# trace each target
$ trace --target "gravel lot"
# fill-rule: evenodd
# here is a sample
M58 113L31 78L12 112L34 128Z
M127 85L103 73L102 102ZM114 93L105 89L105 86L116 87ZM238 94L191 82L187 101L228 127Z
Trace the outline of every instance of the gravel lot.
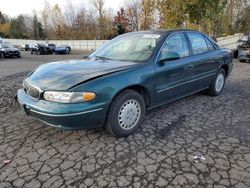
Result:
M26 74L22 73L0 78L1 90L0 105L6 108L0 112L0 187L123 187L227 187L250 187L250 73L250 64L236 63L233 73L228 80L223 94L218 97L211 97L201 94L197 94L167 105L147 112L147 115L143 124L136 134L124 139L116 139L106 133L103 129L74 131L63 131L46 125L17 111L17 107L10 102L7 93L12 97L20 85L22 77ZM194 156L199 156L196 160Z

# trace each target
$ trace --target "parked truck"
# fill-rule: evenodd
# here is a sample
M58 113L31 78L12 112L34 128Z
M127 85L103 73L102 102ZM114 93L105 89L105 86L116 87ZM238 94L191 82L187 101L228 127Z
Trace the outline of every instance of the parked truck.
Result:
M224 47L232 50L234 58L239 58L240 63L241 62L244 62L250 59L250 38L250 34L246 34L246 35L240 33L238 34L222 37L217 39L217 43L222 47Z

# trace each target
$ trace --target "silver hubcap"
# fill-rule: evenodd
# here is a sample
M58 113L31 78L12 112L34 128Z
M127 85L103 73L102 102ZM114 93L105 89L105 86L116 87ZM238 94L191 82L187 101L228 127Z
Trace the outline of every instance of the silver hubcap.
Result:
M220 92L222 89L224 85L224 74L222 73L220 73L217 77L216 79L215 88L217 92Z
M140 118L141 114L141 109L140 105L136 100L130 99L131 100L127 100L121 107L119 111L118 117L118 121L121 128L125 130L129 130L133 128L138 122Z

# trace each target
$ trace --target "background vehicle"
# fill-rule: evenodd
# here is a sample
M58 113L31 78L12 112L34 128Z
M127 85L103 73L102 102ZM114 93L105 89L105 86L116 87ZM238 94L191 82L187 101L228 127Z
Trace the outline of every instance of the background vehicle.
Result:
M3 57L16 57L20 58L21 56L20 50L17 48L16 48L12 45L8 43L1 43L0 45L2 49L1 52L2 50Z
M238 46L242 44L241 43L240 40L244 39L245 35L241 33L237 33L237 34L226 36L218 38L217 39L217 43L220 47L225 48L227 48L231 50L234 58L238 58Z
M238 58L240 62L242 62L249 61L250 59L250 35L246 37L245 38L240 40L239 42L241 42L240 46L239 44L237 48L238 50Z
M46 44L35 44L31 49L31 54L37 54L35 55L42 54L53 54L53 50L51 50L49 46Z
M71 51L71 47L67 45L61 45L63 46L59 46L55 48L55 54L69 54Z
M25 52L26 51L29 51L33 48L31 47L35 45L30 44L25 44L24 47Z
M25 44L24 50L27 51L30 49L29 44Z
M238 33L234 35L230 35L225 37L217 38L217 42L221 47L225 47L231 50L234 58L238 58L239 56L240 55L242 57L241 59L241 61L245 61L247 60L246 57L243 59L242 59L244 56L243 53L242 55L244 49L244 53L246 52L248 47L247 48L246 44L248 40L248 37L250 37L250 33L249 35L245 35L242 33ZM242 45L244 46L242 49ZM242 53L240 54L238 53Z
M50 49L54 54L56 47L56 45L55 44L48 44L48 45Z

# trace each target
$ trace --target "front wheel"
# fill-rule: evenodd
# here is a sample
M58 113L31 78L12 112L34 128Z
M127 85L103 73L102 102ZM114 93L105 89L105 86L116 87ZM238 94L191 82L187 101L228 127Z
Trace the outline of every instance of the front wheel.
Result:
M215 79L207 91L208 94L212 96L219 96L222 92L223 91L226 79L226 74L224 70L225 69L220 69L217 74Z
M132 134L138 129L144 118L145 114L145 103L142 96L137 92L133 90L125 90L116 97L112 103L107 116L105 126L108 132L110 132L113 136L120 137L126 137Z

